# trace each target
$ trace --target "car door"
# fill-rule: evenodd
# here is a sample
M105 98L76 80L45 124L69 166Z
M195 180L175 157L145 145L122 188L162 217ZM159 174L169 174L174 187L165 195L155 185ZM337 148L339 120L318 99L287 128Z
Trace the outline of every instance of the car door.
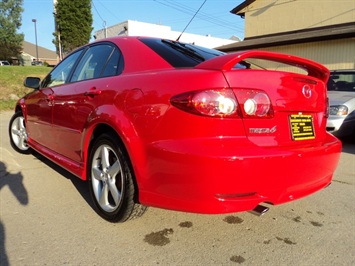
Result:
M66 88L70 74L76 62L82 51L81 50L75 52L67 57L50 72L42 82L39 90L29 95L25 100L27 111L27 125L30 141L34 141L46 148L55 151L55 138L52 126L52 120L53 102L56 92Z
M81 149L82 143L82 137L89 115L93 113L100 103L101 93L107 86L110 80L109 76L116 75L120 54L113 44L105 43L100 43L89 47L85 52L77 66L70 80L70 84L63 89L56 91L53 103L53 127L56 137L56 151L67 158L76 162L80 162L82 158L82 153Z

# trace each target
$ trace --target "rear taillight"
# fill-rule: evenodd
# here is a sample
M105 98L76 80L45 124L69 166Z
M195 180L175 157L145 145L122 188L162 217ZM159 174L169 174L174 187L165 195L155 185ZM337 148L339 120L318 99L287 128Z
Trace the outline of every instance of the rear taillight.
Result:
M223 89L221 90L210 90L196 91L184 93L173 97L171 100L172 105L178 108L191 113L207 116L224 117L228 116L229 117L238 116L238 106L237 101L234 95L232 90L228 89Z
M265 118L273 116L273 111L270 99L266 93L260 90L240 89L223 89L219 90L207 90L188 92L172 97L171 101L172 105L182 110L192 113L200 115L216 117L230 117Z
M235 89L234 92L237 98L243 117L252 118L267 118L273 116L273 110L272 105L270 99L267 94L263 91L259 90L243 89Z

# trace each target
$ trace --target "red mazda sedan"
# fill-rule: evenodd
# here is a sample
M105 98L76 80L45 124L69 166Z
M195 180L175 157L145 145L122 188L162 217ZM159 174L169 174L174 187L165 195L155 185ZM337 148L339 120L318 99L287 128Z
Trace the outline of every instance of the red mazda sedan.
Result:
M10 141L15 150L22 153L29 153L35 150L80 178L88 181L90 193L96 210L103 218L113 222L121 222L142 215L148 206L198 213L224 213L254 210L260 213L268 209L260 203L279 204L303 197L321 189L330 184L340 156L341 143L325 131L328 112L328 103L326 89L329 71L320 64L304 59L288 55L261 51L249 51L227 54L193 45L169 40L141 37L114 37L89 44L71 53L41 81L31 76L25 80L25 86L33 88L33 92L19 100L9 126Z

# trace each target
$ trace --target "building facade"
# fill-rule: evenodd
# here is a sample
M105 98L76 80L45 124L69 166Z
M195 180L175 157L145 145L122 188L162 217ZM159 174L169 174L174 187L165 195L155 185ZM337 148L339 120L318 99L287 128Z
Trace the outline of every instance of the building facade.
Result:
M128 20L118 24L99 30L94 35L96 39L102 39L107 37L120 36L144 36L151 37L164 38L174 40L178 39L181 33L182 32L172 31L171 27L167 26L136 21ZM207 35L206 36L187 33L186 32L181 35L179 41L187 43L192 43L209 48L212 48L234 43L240 40L235 38L231 39L226 39L218 38Z
M36 45L26 41L23 41L22 46L23 50L22 51L20 64L23 65L31 65L32 62L36 60L43 62L50 66L54 66L59 62L59 58L56 52L50 50L39 46L36 47ZM37 51L38 53L38 59L37 57Z
M339 0L335 1L321 0L246 0L231 11L245 20L245 39L238 43L222 46L217 49L227 52L231 52L249 49L258 49L286 53L307 58L318 62L326 66L330 69L355 69L355 0Z

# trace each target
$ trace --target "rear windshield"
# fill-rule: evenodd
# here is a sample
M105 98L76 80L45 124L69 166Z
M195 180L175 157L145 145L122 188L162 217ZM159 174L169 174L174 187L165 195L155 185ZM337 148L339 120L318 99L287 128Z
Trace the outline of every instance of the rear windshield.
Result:
M328 91L338 91L355 92L355 71L353 72L331 72L330 77L328 81L327 88L328 86Z
M226 54L220 51L199 46L165 39L145 38L140 38L141 41L153 50L175 68L180 68L193 67L207 60L219 56ZM294 67L287 64L283 64L279 62L273 62L269 60L251 58L240 62L233 67L233 69L246 69L269 70L273 70L293 72L304 74L308 74L306 71L298 67Z
M165 60L174 67L178 68L181 67L193 67L204 61L217 56L223 55L224 53L216 50L202 47L191 44L182 43L174 41L161 39L141 38L140 40L162 57Z

